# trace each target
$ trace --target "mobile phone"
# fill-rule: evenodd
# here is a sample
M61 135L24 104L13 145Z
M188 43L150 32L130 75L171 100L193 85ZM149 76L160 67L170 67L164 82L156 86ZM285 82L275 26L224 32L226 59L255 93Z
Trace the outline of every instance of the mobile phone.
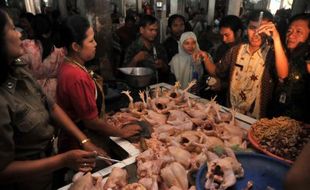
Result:
M155 46L153 46L153 57L155 61L158 59L157 51Z
M257 28L259 28L261 24L263 17L264 12L262 11L261 11L259 16Z
M258 35L258 32L257 31L261 24L263 17L264 12L262 11L261 11L259 16L258 23L256 29L256 33L255 31L256 35Z

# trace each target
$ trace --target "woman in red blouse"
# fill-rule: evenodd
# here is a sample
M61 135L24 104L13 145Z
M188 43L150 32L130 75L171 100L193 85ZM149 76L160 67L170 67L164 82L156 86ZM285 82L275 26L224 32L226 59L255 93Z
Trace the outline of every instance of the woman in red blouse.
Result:
M97 43L94 39L94 31L86 18L75 15L67 19L63 25L63 28L61 34L64 44L68 52L65 62L61 65L58 76L58 82L56 96L58 102L62 108L66 111L73 121L75 121L81 129L90 134L95 144L102 142L106 139L102 137L115 136L126 138L139 133L140 127L136 125L132 125L122 128L113 127L107 123L105 119L100 117L102 108L102 102L104 101L102 92L90 74L84 66L85 62L94 58L96 51L96 47ZM69 150L79 145L74 139L70 141L70 136L63 131L60 137L60 151L64 151ZM104 147L104 143L100 146Z

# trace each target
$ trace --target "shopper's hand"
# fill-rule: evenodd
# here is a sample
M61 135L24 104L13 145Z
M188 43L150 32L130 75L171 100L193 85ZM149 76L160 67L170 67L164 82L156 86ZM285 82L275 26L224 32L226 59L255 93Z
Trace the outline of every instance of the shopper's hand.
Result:
M154 64L155 62L155 68L158 69L165 71L169 69L168 68L167 64L164 63L166 62L162 61L164 60L159 59L155 60Z
M149 56L149 53L145 51L141 51L135 55L133 59L134 59L134 62L138 62L146 60Z
M214 78L214 83L210 84L209 85L212 90L216 91L220 91L222 86L221 85L221 80L217 78Z
M65 166L78 171L86 172L90 171L95 167L96 163L96 158L97 154L96 152L92 152L76 149L77 150L72 150L65 153L63 153L63 158Z
M197 63L201 61L202 60L204 60L208 58L208 54L204 51L198 50L200 51L195 51L192 55L194 62L198 62Z
M141 131L141 127L139 125L135 124L129 124L122 126L121 131L121 137L123 138L127 138L133 136L137 134Z

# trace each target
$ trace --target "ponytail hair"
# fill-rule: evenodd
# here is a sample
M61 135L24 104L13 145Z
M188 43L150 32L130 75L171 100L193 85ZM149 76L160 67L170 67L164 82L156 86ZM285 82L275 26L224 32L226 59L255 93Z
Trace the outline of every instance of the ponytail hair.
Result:
M62 45L64 48L65 46L68 52L72 51L71 45L75 42L80 45L82 45L82 43L86 38L86 33L89 28L90 28L90 24L88 20L86 18L79 15L76 15L68 17L63 23L62 22L60 33L61 40L63 44Z

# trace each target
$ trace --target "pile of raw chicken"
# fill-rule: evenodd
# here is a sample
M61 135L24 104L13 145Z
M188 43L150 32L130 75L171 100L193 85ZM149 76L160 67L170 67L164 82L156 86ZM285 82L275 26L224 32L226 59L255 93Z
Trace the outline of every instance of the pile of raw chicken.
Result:
M194 99L189 97L188 91L196 82L192 81L185 90L179 89L179 82L170 89L164 90L157 88L151 93L147 91L138 93L142 101L134 102L129 91L122 92L127 95L130 101L128 108L124 109L108 118L108 122L117 127L136 120L143 120L151 124L153 131L150 139L146 139L147 149L136 157L138 181L133 184L127 184L127 174L125 170L118 168L113 169L105 185L104 189L119 189L176 190L180 190L195 189L195 186L189 182L188 175L192 171L196 171L201 165L208 164L208 169L206 176L205 189L226 189L236 183L236 179L243 176L244 172L242 167L236 158L233 149L246 149L246 143L245 139L247 134L246 130L240 127L235 119L235 113L232 109L230 112L220 112L221 107L213 100L207 103L203 103Z

